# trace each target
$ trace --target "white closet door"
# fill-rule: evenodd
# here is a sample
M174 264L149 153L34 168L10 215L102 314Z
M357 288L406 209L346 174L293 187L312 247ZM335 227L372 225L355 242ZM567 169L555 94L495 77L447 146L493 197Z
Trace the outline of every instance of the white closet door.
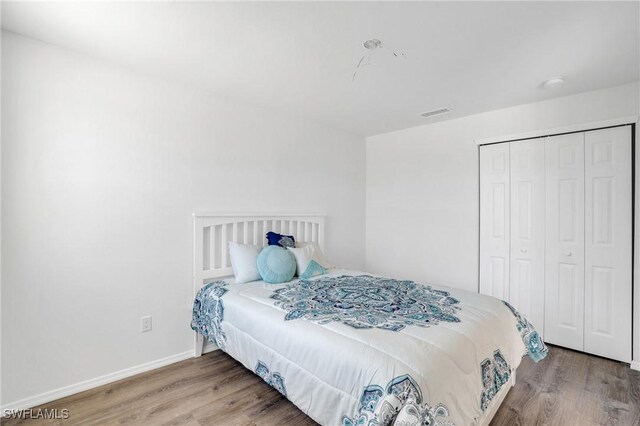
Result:
M545 143L546 212L545 285L545 341L578 350L583 350L584 316L584 132L546 138Z
M585 276L585 332L584 351L629 363L631 356L631 309L632 304L631 253L632 236L631 175L631 126L585 132Z
M480 148L480 247L480 292L489 295L505 300L509 300L509 194L509 143L484 146Z
M510 279L509 302L534 325L542 335L544 322L545 238L545 163L544 142L539 139L510 142L510 198L511 202L510 227Z

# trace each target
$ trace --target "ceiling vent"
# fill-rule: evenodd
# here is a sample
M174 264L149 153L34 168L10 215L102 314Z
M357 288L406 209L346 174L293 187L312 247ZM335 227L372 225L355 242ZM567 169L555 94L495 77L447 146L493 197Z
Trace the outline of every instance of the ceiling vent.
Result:
M440 109L434 110L427 112L421 114L421 116L428 118L439 115L444 114L451 112L451 109L447 108L442 108Z

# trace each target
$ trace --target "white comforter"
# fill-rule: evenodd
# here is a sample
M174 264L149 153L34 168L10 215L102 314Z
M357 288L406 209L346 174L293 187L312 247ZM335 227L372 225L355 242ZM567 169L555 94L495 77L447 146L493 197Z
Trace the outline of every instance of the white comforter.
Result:
M496 394L507 382L525 354L529 353L536 361L546 356L546 348L528 322L510 307L498 299L454 289L426 286L408 281L378 280L365 273L333 269L330 273L308 281L274 285L258 282L240 284L217 282L203 289L196 300L192 327L272 385L316 421L325 425L379 425L396 424L463 425L478 424ZM337 278L342 276L362 276L358 278Z

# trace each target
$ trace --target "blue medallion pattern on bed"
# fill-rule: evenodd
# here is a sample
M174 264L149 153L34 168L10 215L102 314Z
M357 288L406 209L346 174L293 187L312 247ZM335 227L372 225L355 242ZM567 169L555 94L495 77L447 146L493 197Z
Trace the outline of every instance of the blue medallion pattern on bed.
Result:
M483 412L486 410L490 402L500 390L505 383L507 383L511 376L511 369L500 350L495 350L493 356L493 360L488 358L482 361L481 366L481 372L483 387L480 405Z
M203 286L197 294L194 302L192 314L191 328L202 335L211 342L216 344L220 349L225 350L226 336L221 327L224 316L224 307L222 297L228 290L224 287L228 284L223 281L214 281Z
M538 361L546 355L547 349L529 322L512 307L495 298L473 293L335 269L324 275L274 286L260 281L242 284L219 281L207 284L198 292L194 305L191 327L249 368L289 399L319 424L350 426L400 426L419 425L440 426L484 424L509 386L523 355L528 354Z
M415 381L408 375L404 375L395 378L388 383L386 388L376 385L372 385L365 388L362 393L359 404L359 410L355 417L343 416L342 426L375 426L408 425L453 426L453 423L446 419L449 415L449 411L442 403L432 407L424 402L421 390Z
M538 362L546 357L548 353L548 349L542 339L537 332L524 316L523 316L512 306L508 302L504 301L503 302L511 311L518 321L516 326L521 335L524 344L527 350L527 354L533 361Z
M283 396L287 397L286 386L285 388L284 379L278 372L270 373L269 369L265 363L259 360L255 368L255 373L260 377L268 384L280 392Z
M427 285L418 284L412 281L405 281L365 275L353 276L326 277L314 280L302 280L275 291L270 297L276 300L275 304L286 311L285 320L292 320L302 318L321 324L337 321L357 329L376 328L399 331L410 325L425 327L443 322L461 322L456 314L459 309L458 300L450 296L449 292L435 289Z

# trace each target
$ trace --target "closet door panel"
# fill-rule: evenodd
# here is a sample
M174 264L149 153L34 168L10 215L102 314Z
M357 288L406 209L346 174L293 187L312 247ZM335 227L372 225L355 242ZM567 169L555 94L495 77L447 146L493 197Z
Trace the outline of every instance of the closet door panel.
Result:
M630 126L585 132L585 325L585 351L594 354L627 362L631 359L631 309L632 304L631 253L632 238L631 173L631 131Z
M539 332L543 334L544 316L544 285L545 217L545 180L544 171L545 167L544 144L540 139L510 142L510 197L511 201L510 216L510 279L509 302L534 325Z
M480 275L480 293L490 295L505 300L509 300L509 208L510 204L509 183L509 143L484 146L480 148Z
M546 215L545 244L545 319L545 341L578 350L583 350L584 318L584 132L546 138L545 143Z

